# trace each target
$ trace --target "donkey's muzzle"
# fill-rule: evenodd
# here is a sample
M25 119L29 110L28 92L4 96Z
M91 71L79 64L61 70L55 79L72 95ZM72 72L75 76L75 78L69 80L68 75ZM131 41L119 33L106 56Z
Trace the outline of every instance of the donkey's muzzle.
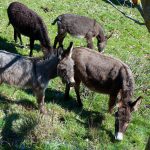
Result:
M69 81L69 83L70 87L71 87L75 86L75 82L74 77L71 77Z
M123 140L123 133L121 132L117 132L115 136L115 139L119 141Z

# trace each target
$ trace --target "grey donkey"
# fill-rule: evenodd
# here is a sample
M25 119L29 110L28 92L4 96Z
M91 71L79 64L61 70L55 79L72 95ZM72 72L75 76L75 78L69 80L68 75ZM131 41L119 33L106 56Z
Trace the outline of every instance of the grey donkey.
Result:
M44 105L45 91L48 85L49 81L57 76L57 66L61 58L63 52L62 48L59 48L46 57L42 58L32 58L26 57L16 54L1 50L0 51L0 84L4 83L15 86L25 89L32 89L33 92L37 98L37 101L39 109L41 113L45 113ZM71 44L70 46L67 48L71 48ZM70 79L72 82L74 81Z
M52 24L53 25L57 22L58 29L58 33L56 37L55 36L54 47L55 49L57 45L58 42L59 44L59 46L63 46L63 41L65 37L67 34L68 33L73 36L79 37L83 38L82 37L86 39L87 43L87 47L93 49L93 43L92 38L96 37L97 39L97 46L99 51L102 52L104 49L106 45L107 39L111 37L112 36L112 32L109 36L105 36L104 33L104 31L100 24L93 19L88 18L88 17L76 15L74 14L62 14L56 18Z
M132 72L128 66L121 61L112 57L108 56L102 54L87 48L81 47L77 47L72 50L74 51L67 52L66 51L67 55L72 55L71 57L74 62L74 70L70 69L66 72L64 68L68 65L69 65L67 61L67 65L65 59L65 58L61 60L58 66L57 65L58 75L60 76L65 80L67 84L66 83L65 99L68 99L69 95L70 85L71 85L69 81L67 81L73 77L74 77L75 81L75 82L74 86L77 97L78 104L81 106L83 105L80 98L80 93L79 91L81 82L87 87L93 91L100 93L107 94L109 95L109 111L111 114L114 107L118 99L118 105L117 103L118 110L115 114L115 138L118 140L123 140L123 135L125 132L131 119L131 113L136 110L137 110L141 102L141 97L138 97L136 101L132 102L132 98L134 89L134 80ZM67 67L70 68L71 66ZM119 97L117 96L120 95Z

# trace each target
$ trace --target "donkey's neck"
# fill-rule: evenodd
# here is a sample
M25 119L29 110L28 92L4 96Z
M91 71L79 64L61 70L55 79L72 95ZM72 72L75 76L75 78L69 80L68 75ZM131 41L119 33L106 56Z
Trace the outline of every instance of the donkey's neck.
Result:
M38 78L40 75L40 78L45 78L49 80L56 77L57 75L57 65L59 61L59 60L56 54L51 54L51 55L44 59L45 60L40 60L40 61L36 63L36 69L37 73L36 71Z

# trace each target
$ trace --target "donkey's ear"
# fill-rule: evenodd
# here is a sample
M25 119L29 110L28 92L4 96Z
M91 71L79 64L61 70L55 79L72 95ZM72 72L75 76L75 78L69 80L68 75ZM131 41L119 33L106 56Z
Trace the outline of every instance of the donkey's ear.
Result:
M57 56L60 60L62 57L63 51L63 47L58 47L57 50Z
M143 96L139 96L137 99L137 100L130 104L131 111L137 111L140 106L142 99L141 101L142 97Z
M67 47L68 55L71 59L73 48L73 42L70 42L70 44L68 48Z
M69 53L68 55L71 59L73 48L73 42L70 42L69 49Z

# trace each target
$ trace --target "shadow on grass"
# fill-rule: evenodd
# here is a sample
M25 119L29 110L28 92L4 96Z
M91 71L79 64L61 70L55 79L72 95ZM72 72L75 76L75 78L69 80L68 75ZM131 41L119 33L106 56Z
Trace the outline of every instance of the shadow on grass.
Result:
M14 44L9 42L8 41L8 40L1 37L0 38L0 50L4 50L14 53L18 53L16 49Z
M18 44L16 44L12 42L12 43L7 40L7 39L0 37L0 50L5 50L12 53L18 53L18 50L17 52L16 47L20 48L22 47ZM38 44L34 44L33 54L35 49L37 52L42 51L41 46ZM21 49L23 50L30 49L29 46L29 44L27 44L26 49Z
M33 110L37 109L36 105L31 101L27 99L23 99L15 101L11 100L4 96L0 95L0 104L6 105L4 107L4 111L7 116L7 112L8 108L6 107L9 107L10 104L15 104L20 105L26 109L29 110Z
M49 88L46 90L45 97L45 102L47 103L52 102L50 103L55 103L59 105L63 108L70 111L75 111L73 112L78 113L83 109L79 107L78 108L78 104L76 100L70 96L69 99L65 100L67 99L64 99L64 93L60 91L53 89Z
M33 52L33 54L35 49L37 52L42 51L40 44L34 44ZM23 46L27 49L30 49L30 44L25 44L25 46Z
M83 109L78 106L77 101L73 98L71 97L67 100L64 99L64 94L63 92L52 89L47 89L46 92L45 101L46 103L50 102L55 103L59 105L66 110L72 111L74 112L82 118L83 119L76 118L76 121L83 125L87 128L89 129L96 128L104 131L109 135L111 142L115 142L114 136L111 131L102 126L102 123L105 118L104 114L103 114L99 112L88 110ZM64 118L60 118L60 121L65 121L65 119Z
M4 119L5 123L2 129L0 142L1 148L8 149L19 149L23 146L26 149L28 149L28 147L23 145L22 144L24 140L30 131L34 129L37 124L37 122L36 121L28 120L31 122L26 123L26 122L21 124L21 126L19 126L19 131L15 131L13 128L13 122L15 122L20 119L21 119L22 115L21 117L20 114L16 113L8 114L8 111L11 109L9 108L11 104L17 104L22 106L29 110L30 109L36 109L35 105L31 102L27 100L23 99L25 100L14 101L10 100L7 98L3 96L0 96L0 102L1 110L3 110L5 114L5 118Z
M75 112L77 115L77 117L75 118L77 122L83 125L89 130L93 129L105 131L108 136L109 136L111 141L114 142L114 137L111 131L102 126L102 123L105 118L103 114L99 112L93 111L78 107L77 102L74 98L70 97L68 100L64 100L64 94L63 92L48 88L46 91L45 102L47 103L52 102L50 103L55 103L59 105L66 110ZM17 120L18 115L7 115L7 110L9 110L10 103L11 104L17 104L23 106L25 109L30 110L37 109L37 108L34 103L30 101L25 99L17 101L13 101L8 99L7 97L1 96L0 97L0 103L5 105L5 107L3 107L3 110L7 116L5 122L6 120L6 126L12 122L13 122L13 119L11 118L16 118ZM7 131L5 128L7 127L4 127L3 134L4 140L8 141L8 143L11 142L12 138L15 136L17 141L17 146L19 141L20 144L22 141L23 140L18 141L18 135L15 135L16 134L12 132L12 137L8 138L7 135ZM65 121L65 118L60 118L60 121ZM31 90L27 90L26 92L31 94ZM26 135L19 135L23 139ZM90 135L87 137L90 138ZM10 131L11 133L11 130L7 130ZM24 133L19 133L22 134ZM86 136L85 138L87 138ZM78 117L79 116L81 117Z
M130 1L120 0L109 0L115 5L117 5L127 7L132 7L130 6L134 7L134 5L132 5ZM102 0L105 2L109 4L111 4L106 0Z
M33 122L29 124L30 123L23 125L21 125L20 129L19 127L19 132L15 131L14 132L13 126L13 122L18 121L16 120L20 119L20 115L18 113L14 113L14 114L7 115L5 119L5 124L2 131L1 135L2 137L1 141L1 145L2 145L4 149L21 149L20 147L24 146L22 144L22 143L30 131L34 129L37 124L36 122ZM28 149L28 147L26 146L23 147L26 149Z
M145 149L146 150L150 150L150 135Z

